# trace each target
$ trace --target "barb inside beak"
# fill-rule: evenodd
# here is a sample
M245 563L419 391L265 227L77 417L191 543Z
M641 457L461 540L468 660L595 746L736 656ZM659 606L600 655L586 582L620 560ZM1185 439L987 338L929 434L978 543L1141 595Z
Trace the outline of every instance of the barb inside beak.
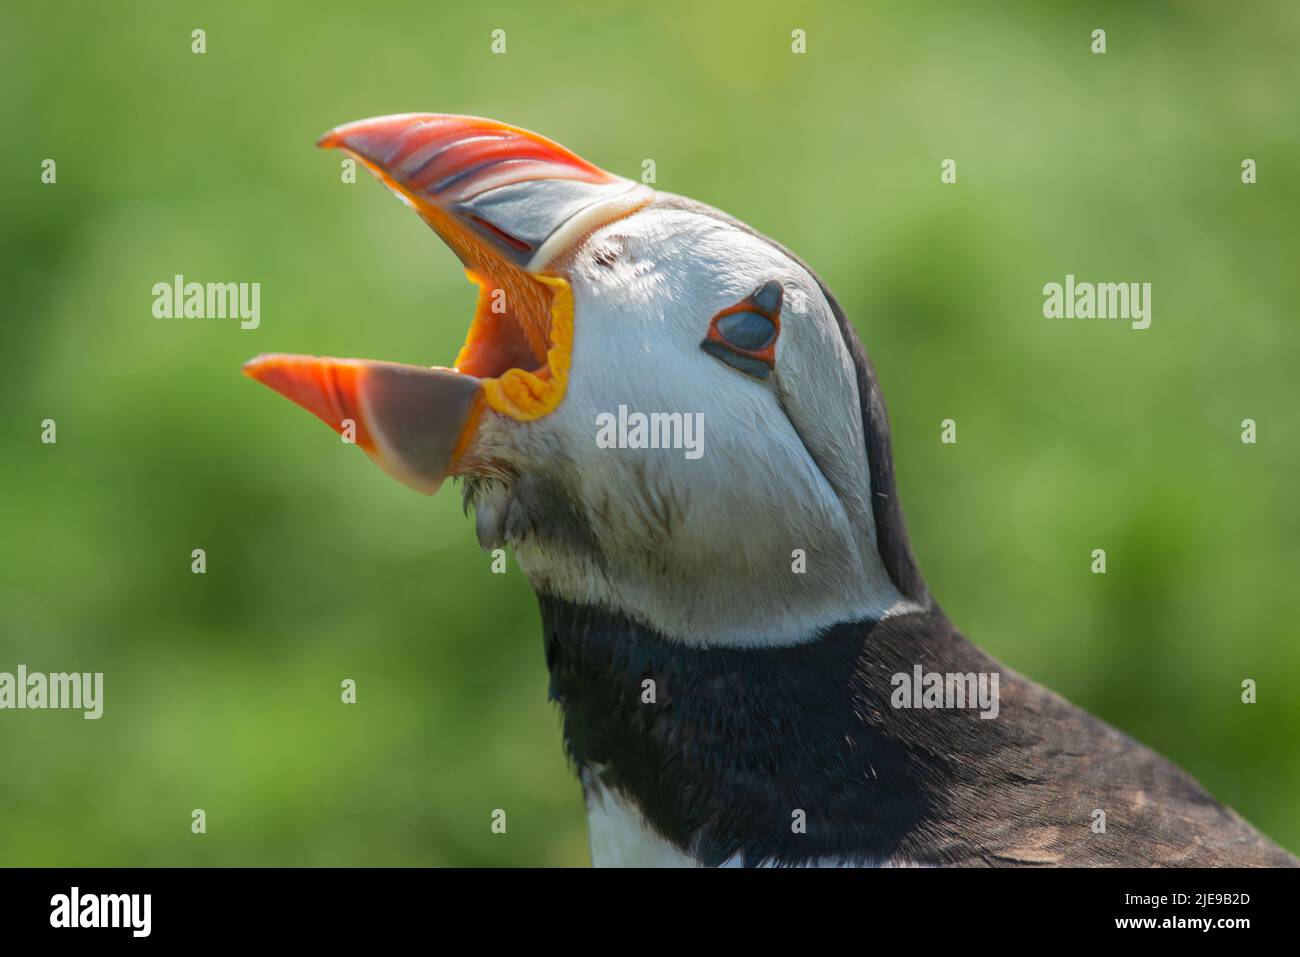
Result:
M654 194L648 187L609 174L538 134L483 118L432 114L405 114L358 121L331 130L317 145L346 150L427 222L461 259L469 278L480 287L475 315L453 369L287 355L261 356L247 364L244 371L314 413L346 436L347 421L357 428L355 440L381 467L411 487L432 493L469 448L483 407L522 422L540 418L557 408L567 388L573 342L573 296L567 280L546 270L592 230L644 206Z

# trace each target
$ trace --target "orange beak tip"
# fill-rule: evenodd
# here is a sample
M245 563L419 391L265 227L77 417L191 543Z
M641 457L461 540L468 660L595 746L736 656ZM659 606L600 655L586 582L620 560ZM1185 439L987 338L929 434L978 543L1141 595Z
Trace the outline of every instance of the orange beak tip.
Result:
M247 361L242 365L241 370L247 377L260 381L260 374L264 369L267 364L267 360L271 358L269 354L261 354Z
M267 353L256 356L244 363L241 369L244 375L262 384L282 392L283 390L278 383L282 383L287 372L291 371L295 358L301 360L302 357L295 357L284 354Z

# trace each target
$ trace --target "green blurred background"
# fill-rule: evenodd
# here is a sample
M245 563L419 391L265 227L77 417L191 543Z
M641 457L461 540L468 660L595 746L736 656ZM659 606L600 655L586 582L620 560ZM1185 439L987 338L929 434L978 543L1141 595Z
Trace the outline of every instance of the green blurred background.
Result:
M0 864L577 865L588 861L582 807L550 705L535 600L517 568L494 576L451 487L430 501L396 484L306 415L238 374L248 356L278 350L445 364L461 343L476 295L450 251L370 177L342 185L338 155L313 149L318 134L343 121L403 110L478 113L542 131L607 169L633 177L653 157L660 187L717 205L793 248L835 289L873 356L891 408L899 479L915 547L936 596L973 641L1176 760L1283 845L1300 850L1300 619L1297 407L1300 9L1293 3L951 4L899 2L837 5L428 3L7 4L0 19L3 193L0 475L0 670L104 671L105 717L88 722L75 712L0 712ZM1043 320L1041 286L1070 272L1082 279L1153 282L1153 326ZM151 285L180 273L193 280L262 282L262 323L153 319ZM1108 549L1109 574L1088 573L1094 547ZM958 445L940 445L939 422L957 419ZM58 420L58 445L38 441L43 418ZM1244 417L1259 421L1258 445L1240 443ZM939 184L943 159L958 161L958 185ZM190 551L207 549L207 575L190 574ZM338 702L345 677L360 685L355 707ZM1239 703L1245 677L1259 681L1259 703ZM1258 161L1258 185L1239 182L1244 157ZM190 809L206 809L208 834L191 834ZM508 810L508 834L490 833L492 809ZM1108 30L1108 53L1089 53L1094 27ZM807 30L808 53L790 53L791 29ZM492 29L507 30L507 54L489 53ZM207 30L207 54L191 54L191 29ZM39 182L45 157L57 159L57 185Z

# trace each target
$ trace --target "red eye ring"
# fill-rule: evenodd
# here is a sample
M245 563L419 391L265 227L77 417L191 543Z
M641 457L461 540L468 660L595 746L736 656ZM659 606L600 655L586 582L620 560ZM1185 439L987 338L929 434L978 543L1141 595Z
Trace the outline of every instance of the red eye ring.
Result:
M775 367L775 351L780 335L780 315L783 296L782 285L775 280L769 280L743 300L722 310L712 318L707 335L702 345L706 350L716 355L716 350L721 349L746 359L761 363L769 370ZM766 345L761 349L746 349L727 339L718 329L718 321L739 313L754 313L767 319L772 323L774 331Z

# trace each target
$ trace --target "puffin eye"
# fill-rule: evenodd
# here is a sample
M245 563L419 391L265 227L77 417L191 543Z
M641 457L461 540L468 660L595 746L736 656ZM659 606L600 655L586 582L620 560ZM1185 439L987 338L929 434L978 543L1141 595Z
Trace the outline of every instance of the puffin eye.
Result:
M708 334L700 346L704 351L745 374L758 378L769 378L775 363L775 347L780 331L780 312L783 296L783 288L777 280L769 280L742 301L720 312L712 318Z
M715 326L720 336L733 346L746 351L757 352L769 345L776 333L776 325L768 318L758 313L750 311L742 311L724 315L717 321Z

